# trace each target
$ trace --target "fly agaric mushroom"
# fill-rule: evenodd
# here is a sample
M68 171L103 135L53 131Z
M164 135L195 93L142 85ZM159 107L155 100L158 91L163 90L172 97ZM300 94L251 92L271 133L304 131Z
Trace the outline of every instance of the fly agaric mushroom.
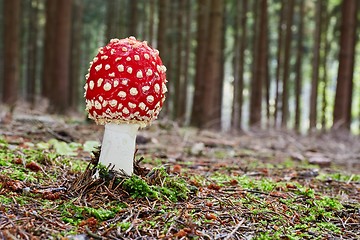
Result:
M89 118L94 120L98 124L105 125L105 129L100 156L100 163L106 165L113 164L116 171L121 169L130 176L133 172L133 161L135 149L135 140L138 129L149 125L158 115L163 105L167 89L165 83L167 82L165 73L166 69L159 55L159 51L148 46L146 41L141 42L135 39L135 37L130 37L125 39L112 39L108 45L100 48L98 53L90 64L89 72L86 76L85 92L86 104L86 108Z

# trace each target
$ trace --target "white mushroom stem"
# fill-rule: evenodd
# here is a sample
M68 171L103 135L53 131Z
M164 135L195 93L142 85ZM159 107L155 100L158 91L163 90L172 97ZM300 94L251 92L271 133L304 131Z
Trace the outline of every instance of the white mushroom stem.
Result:
M136 135L139 128L139 124L105 124L105 130L101 150L100 159L100 163L106 166L110 164L114 165L114 169L117 170L123 169L130 176L133 172L133 163L136 141Z

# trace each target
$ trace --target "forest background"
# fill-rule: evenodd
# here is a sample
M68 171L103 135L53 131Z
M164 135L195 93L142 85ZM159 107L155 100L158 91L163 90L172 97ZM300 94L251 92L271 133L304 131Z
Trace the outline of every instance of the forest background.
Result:
M133 36L148 43L159 51L167 70L169 94L161 116L177 121L181 125L191 125L196 127L239 131L253 127L267 129L291 129L302 133L318 131L338 130L360 134L360 60L359 31L360 3L356 0L105 0L0 0L0 64L0 103L11 108L22 102L35 109L46 100L49 113L64 114L75 112L85 114L83 97L85 78L90 61L96 54L98 48L108 43L111 38L122 38Z

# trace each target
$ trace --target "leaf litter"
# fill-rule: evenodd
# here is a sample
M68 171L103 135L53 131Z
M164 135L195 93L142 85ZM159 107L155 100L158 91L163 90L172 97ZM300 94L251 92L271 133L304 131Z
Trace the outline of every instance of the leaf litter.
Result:
M305 137L283 132L250 132L241 135L217 133L177 127L173 122L160 121L145 131L138 137L138 150L134 163L136 175L130 177L121 172L113 171L110 166L98 165L98 155L89 153L100 141L102 127L80 123L27 122L22 119L21 124L15 120L10 124L0 126L1 135L0 142L0 238L5 239L356 239L360 234L360 177L359 173L360 149L358 137L337 139L330 135Z

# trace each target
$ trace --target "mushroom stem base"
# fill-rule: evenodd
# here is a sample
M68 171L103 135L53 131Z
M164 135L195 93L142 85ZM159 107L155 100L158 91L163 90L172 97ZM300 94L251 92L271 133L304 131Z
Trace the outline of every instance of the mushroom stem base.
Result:
M133 172L133 162L135 149L136 139L136 135L139 128L139 124L105 124L105 130L101 148L100 163L106 166L110 164L114 165L114 169L117 170L123 169L130 176Z

